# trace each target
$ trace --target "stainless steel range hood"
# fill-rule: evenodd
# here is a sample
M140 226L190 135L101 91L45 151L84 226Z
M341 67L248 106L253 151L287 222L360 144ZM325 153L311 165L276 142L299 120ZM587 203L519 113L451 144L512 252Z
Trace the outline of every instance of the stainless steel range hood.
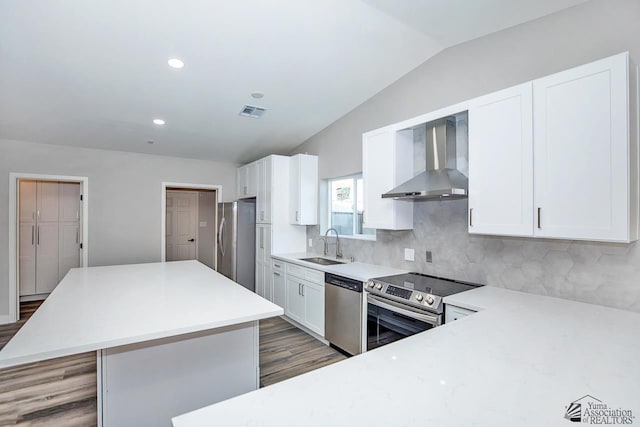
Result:
M447 117L427 124L426 135L426 170L381 196L384 198L426 200L435 199L455 199L466 198L468 193L468 178L456 169L456 123L454 117Z

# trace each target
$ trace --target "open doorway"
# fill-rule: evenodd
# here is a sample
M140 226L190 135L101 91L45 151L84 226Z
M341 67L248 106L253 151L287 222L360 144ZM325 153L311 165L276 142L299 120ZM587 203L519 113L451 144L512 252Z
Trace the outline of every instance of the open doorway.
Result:
M219 193L219 186L191 186L187 184L167 184L163 184L163 261L197 260L211 268L216 270L217 230L217 208Z
M10 323L20 319L19 302L42 300L48 296L65 276L71 268L86 266L88 258L86 243L88 234L87 221L87 209L88 179L84 177L75 177L11 173L10 178L10 299L11 303L9 317Z

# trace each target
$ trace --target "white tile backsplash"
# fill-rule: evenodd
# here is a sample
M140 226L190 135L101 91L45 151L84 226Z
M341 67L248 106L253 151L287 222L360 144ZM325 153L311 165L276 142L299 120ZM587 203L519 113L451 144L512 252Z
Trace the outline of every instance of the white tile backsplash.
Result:
M640 250L637 243L622 244L544 239L502 237L470 235L467 231L467 199L463 200L414 202L414 229L409 231L378 231L377 241L345 239L341 242L345 259L353 256L358 261L394 267L489 285L636 311L640 311ZM318 226L311 226L307 228L308 238L313 239L313 250L321 254L322 244L318 239ZM404 261L404 248L414 248L416 254L414 262ZM433 263L427 263L425 254L427 250L433 252Z

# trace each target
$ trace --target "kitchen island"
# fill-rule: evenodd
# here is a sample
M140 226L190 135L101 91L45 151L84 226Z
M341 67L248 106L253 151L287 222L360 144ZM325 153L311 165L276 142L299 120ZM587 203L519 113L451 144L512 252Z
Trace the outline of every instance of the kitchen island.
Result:
M106 426L169 426L172 416L259 388L258 320L283 315L283 310L196 261L175 262L72 269L42 305L0 353L0 368L96 350L98 365L98 424Z
M640 314L599 306L485 286L445 298L445 303L479 311L462 319L407 338L313 372L174 418L174 427L227 426L280 426L287 425L324 426L360 425L365 426L571 426L565 415L581 407L571 403L582 403L582 412L594 398L611 409L626 411L634 425L640 422Z

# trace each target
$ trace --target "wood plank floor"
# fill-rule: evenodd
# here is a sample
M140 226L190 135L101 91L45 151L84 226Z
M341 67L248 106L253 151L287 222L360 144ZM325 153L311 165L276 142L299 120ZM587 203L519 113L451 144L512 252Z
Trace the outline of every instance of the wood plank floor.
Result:
M342 360L347 359L344 355L330 347L325 345L283 319L277 317L260 321L260 358L261 388Z
M96 356L95 351L11 368L0 369L0 426L95 426L97 422L97 397ZM260 352L261 388L344 359L346 357L280 318L272 318L260 322ZM41 302L30 302L21 304L21 322L9 325L0 325L0 349L6 344L39 306Z

